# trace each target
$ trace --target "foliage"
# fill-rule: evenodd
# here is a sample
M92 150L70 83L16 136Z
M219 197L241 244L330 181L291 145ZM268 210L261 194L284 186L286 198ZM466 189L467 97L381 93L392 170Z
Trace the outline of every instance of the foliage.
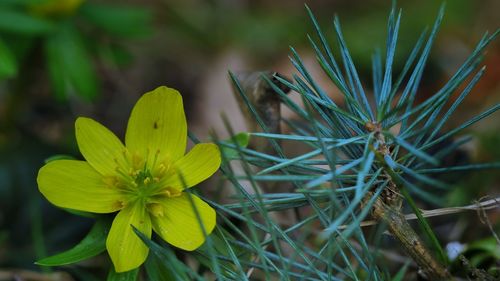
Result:
M413 50L408 55L400 74L393 74L402 14L394 8L389 15L385 56L378 54L373 55L373 82L362 81L344 38L337 17L333 22L339 52L335 53L310 10L309 13L317 35L308 37L318 61L331 83L326 89L307 68L295 49L291 48L291 60L297 71L292 82L275 75L274 80L262 77L281 99L282 103L296 114L296 119L284 119L288 132L270 132L266 127L266 122L252 103L235 75L231 73L230 78L263 131L236 135L226 119L225 124L232 137L226 140L213 139L220 145L223 159L222 176L230 184L220 187L221 198L200 196L218 211L218 224L203 246L193 254L180 253L158 239L151 239L136 230L137 234L151 251L142 275L136 270L125 273L108 272L108 280L134 280L140 276L155 280L204 280L209 277L224 280L384 280L403 280L408 271L408 258L402 261L400 270L391 270L384 247L394 242L383 235L386 227L382 222L370 231L362 229L361 222L368 218L378 200L392 194L402 202L405 212L415 212L426 242L445 265L448 261L432 228L420 213L419 205L436 206L444 204L441 195L453 187L434 175L496 167L499 163L447 165L443 160L465 142L453 142L451 138L500 109L497 104L460 125L445 132L445 126L486 70L480 67L484 49L499 33L485 34L472 53L449 80L429 99L417 103L422 76L444 14L443 7L439 12L433 27L416 38ZM96 254L100 248L87 255L76 245L65 258L49 265L69 263ZM272 150L268 152L260 147L249 147L249 136L253 139L265 139ZM343 94L343 101L332 100L329 95L334 86ZM488 257L496 254L495 243L487 243ZM287 95L278 84L285 84L294 93ZM299 154L289 154L288 145L299 149ZM289 95L298 95L302 102L294 101ZM459 92L458 99L451 100L452 94ZM191 141L198 143L198 139L191 134ZM487 249L474 244L471 248ZM99 219L93 229L101 226ZM81 243L93 236L91 232Z
M346 108L339 106L342 102L332 100L307 69L293 47L291 60L298 72L292 83L278 76L273 77L302 97L303 108L284 93L276 83L263 76L283 101L301 120L283 120L291 130L290 134L269 133L257 109L250 102L236 77L230 75L264 133L252 133L252 138L266 138L274 150L270 153L244 148L239 150L240 171L228 164L221 170L233 186L235 203L227 205L216 205L228 230L235 236L227 239L228 249L238 246L252 253L250 259L234 255L230 257L232 268L219 268L219 263L213 263L212 271L227 278L244 277L254 270L265 279L274 276L284 279L339 280L387 280L385 264L377 259L379 247L382 243L382 225L368 238L359 225L371 212L375 202L385 192L395 193L396 197L404 197L405 205L417 214L420 225L434 251L446 265L446 258L432 229L422 216L413 198L435 205L443 204L438 191L450 189L449 185L430 176L435 173L448 173L455 170L472 170L481 167L475 163L454 167L439 165L445 156L457 149L457 144L440 145L465 129L500 109L497 104L447 132L442 130L449 119L486 70L480 67L483 50L499 33L485 34L472 53L447 83L430 98L420 103L415 102L425 66L444 14L442 6L434 25L426 37L426 31L417 39L401 73L395 77L392 72L401 17L401 13L393 9L389 17L385 63L379 53L373 57L373 101L360 78L343 37L338 18L333 21L340 52L341 66L314 17L310 14L319 39L318 43L309 37L319 63L332 82L341 92L345 100ZM303 147L307 152L289 158L283 149L287 143ZM460 91L459 97L448 106L450 98L455 91ZM228 258L221 254L215 257L222 261ZM282 222L279 216L286 216L288 224ZM245 225L245 232L233 220ZM398 189L393 191L391 183L395 183ZM383 147L387 153L380 153Z
M26 66L31 65L32 61L39 52L43 52L43 60L52 85L53 92L60 100L64 100L71 96L76 95L87 100L92 100L98 95L100 88L100 78L96 69L98 64L109 63L116 65L122 64L125 50L120 41L147 36L151 33L150 20L150 12L143 8L121 5L111 5L86 2L79 0L24 0L22 1L1 1L0 10L0 79L22 79L31 72Z

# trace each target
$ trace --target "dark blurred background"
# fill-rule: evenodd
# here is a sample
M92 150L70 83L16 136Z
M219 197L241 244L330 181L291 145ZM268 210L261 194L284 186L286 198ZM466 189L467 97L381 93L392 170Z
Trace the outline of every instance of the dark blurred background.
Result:
M50 205L38 192L36 181L37 172L47 158L56 154L65 154L80 158L74 137L74 119L79 116L88 116L100 121L122 138L131 108L140 95L161 85L176 88L183 94L190 130L205 140L213 127L222 137L226 135L219 113L224 112L229 116L236 131L244 131L245 127L228 79L228 72L271 70L290 76L295 72L288 60L289 46L296 48L310 71L333 98L340 100L338 92L322 73L305 35L315 33L302 1L186 0L139 0L117 1L44 0L2 0L0 4L0 280L10 280L13 272L25 271L34 274L32 280L58 280L53 273L39 276L34 272L49 272L33 264L37 259L68 248L84 236L93 220L69 214ZM500 2L495 0L456 0L447 2L445 18L429 60L418 96L422 101L441 87L465 59L486 31L494 32L499 26ZM307 2L334 46L333 15L339 15L348 46L367 89L371 84L371 55L378 49L383 53L385 46L387 18L392 1L321 0ZM488 71L448 126L456 126L474 114L500 101L500 44L498 40L489 46L484 59ZM403 14L396 58L396 73L401 67L423 29L432 25L441 3L433 0L419 1L399 1ZM483 196L496 197L499 193L499 172L474 172L461 177L447 195L447 204L451 206L466 204ZM500 123L498 113L467 131L475 139L463 149L472 162L500 161ZM446 217L456 228L439 239L445 243L456 240L466 244L491 235L486 225L478 226L476 213ZM100 280L86 269L96 267L94 262L64 269L78 280ZM493 224L498 224L500 218L498 210L488 213ZM488 255L499 258L498 250ZM73 280L65 274L62 280ZM293 118L287 111L285 117Z

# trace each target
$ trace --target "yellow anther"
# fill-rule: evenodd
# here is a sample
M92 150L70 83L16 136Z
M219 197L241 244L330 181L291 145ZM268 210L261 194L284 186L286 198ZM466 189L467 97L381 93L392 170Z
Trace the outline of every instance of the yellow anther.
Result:
M158 148L155 153L155 154L152 165L149 167L152 169L155 167L158 160L158 158L160 154L160 150Z
M142 171L138 170L135 170L131 168L129 170L129 175L131 175L131 176L135 177Z
M151 182L151 178L149 177L148 177L144 179L143 183L146 185L150 183Z
M176 189L172 187L166 187L163 192L164 192L166 196L171 198L173 197L177 197L181 196L181 191Z
M126 158L128 158L129 154L130 154L127 148L124 148L122 151L123 156Z
M142 165L143 160L142 159L137 153L133 153L132 156L132 167L135 169L140 169Z
M103 180L106 185L112 187L116 187L118 184L118 179L114 176L106 176L102 178L104 179Z
M149 212L154 216L158 217L162 217L164 214L164 209L161 205L156 203L151 203L153 204L149 204L148 207Z
M166 170L166 166L162 163L161 163L158 168L157 173L159 177L162 177L164 174Z
M116 201L113 203L113 207L117 209L122 209L124 208L126 204L122 201Z
M153 182L157 183L161 180L157 177L154 177L153 180Z

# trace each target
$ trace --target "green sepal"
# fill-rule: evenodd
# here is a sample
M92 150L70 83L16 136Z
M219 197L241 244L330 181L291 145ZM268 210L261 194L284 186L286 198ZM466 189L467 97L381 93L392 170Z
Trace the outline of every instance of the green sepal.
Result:
M61 208L64 210L74 215L87 218L98 218L98 214L82 211L71 209L65 208Z
M45 159L44 162L45 164L49 164L47 163L58 160L76 160L73 156L62 154L57 154L52 156L51 156Z

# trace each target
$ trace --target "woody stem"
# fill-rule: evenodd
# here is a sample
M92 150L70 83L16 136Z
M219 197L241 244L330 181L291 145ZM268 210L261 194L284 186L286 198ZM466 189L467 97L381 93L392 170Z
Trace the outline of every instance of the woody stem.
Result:
M389 231L401 244L404 250L418 265L428 280L449 280L453 278L444 265L437 261L436 259L425 246L417 233L413 229L405 218L401 210L401 201L394 199L394 192L403 191L404 187L402 183L397 176L384 159L384 155L390 155L390 151L385 142L385 138L381 132L378 123L372 127L375 132L375 136L380 146L374 151L377 159L384 167L384 173L386 177L390 179L388 193L384 193L383 198L377 198L373 206L372 213L373 217L378 221L382 222L387 225Z

